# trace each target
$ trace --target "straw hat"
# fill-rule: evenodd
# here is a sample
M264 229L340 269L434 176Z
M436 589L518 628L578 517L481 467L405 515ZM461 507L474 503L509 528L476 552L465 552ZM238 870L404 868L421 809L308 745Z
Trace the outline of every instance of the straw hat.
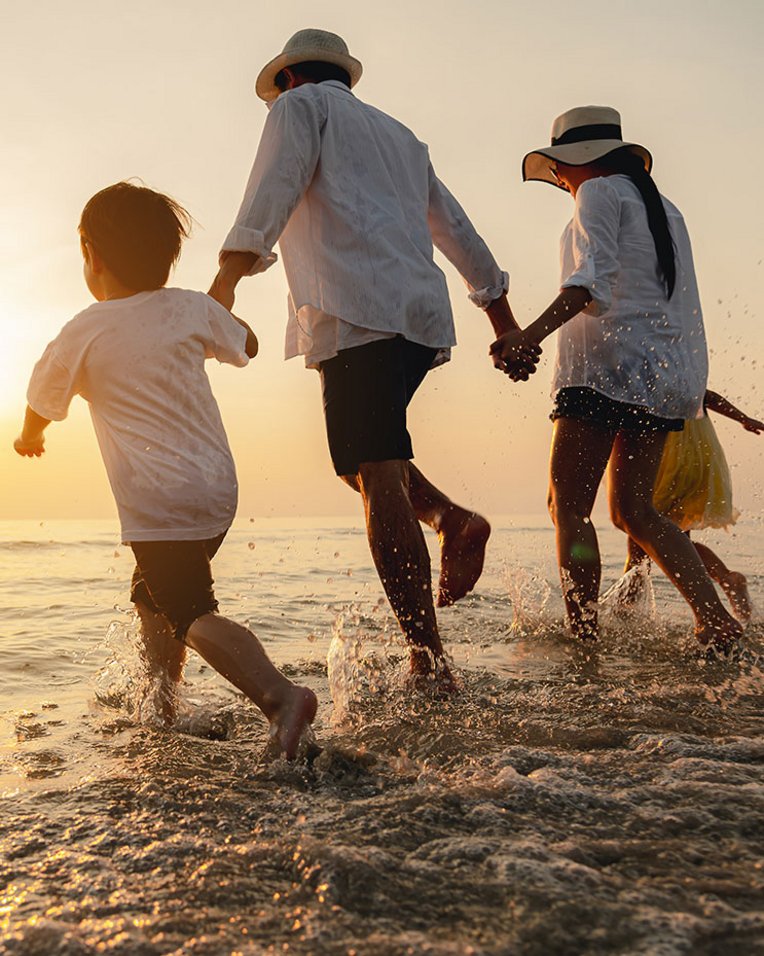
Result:
M282 69L303 62L319 61L336 65L346 70L350 77L350 86L354 86L362 75L362 64L349 54L347 45L341 37L333 33L317 29L305 29L297 32L286 43L281 54L267 63L258 76L255 87L256 94L265 101L270 101L276 98L281 92L275 84L275 78Z
M585 165L600 159L617 149L627 147L642 159L648 172L652 166L652 157L649 151L641 145L624 142L622 137L620 113L611 107L585 106L569 110L557 117L552 126L551 145L530 152L523 159L522 169L524 181L533 180L559 185L551 170L555 162L576 166Z

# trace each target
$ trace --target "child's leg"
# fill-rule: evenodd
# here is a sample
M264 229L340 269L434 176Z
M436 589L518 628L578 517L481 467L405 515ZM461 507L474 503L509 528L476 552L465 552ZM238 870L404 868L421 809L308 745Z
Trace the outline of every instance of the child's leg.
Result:
M692 609L696 620L696 635L703 646L712 645L723 651L727 651L741 633L741 626L724 608L691 540L669 519L659 514L653 506L653 491L666 434L661 432L622 430L616 437L610 463L610 507L614 523L632 537L659 566L680 591Z
M752 615L752 606L746 578L742 573L730 570L718 556L707 546L701 543L693 542L695 547L710 577L722 587L729 600L735 615L740 621L747 623Z
M255 635L245 627L215 613L207 613L193 622L186 633L186 643L200 654L214 669L238 688L257 705L271 724L271 733L288 759L295 757L301 734L314 719L317 707L316 695L308 688L292 684L272 663Z
M151 610L140 601L136 601L135 606L141 622L142 654L156 693L155 703L157 712L168 725L174 722L177 712L177 690L182 674L186 653L186 647L174 638L171 625L165 616Z
M649 562L649 556L630 535L627 539L627 558L623 573L629 572L633 568L645 562Z
M550 464L549 507L556 530L557 552L564 598L571 626L575 635L582 638L597 638L597 613L601 568L597 537L590 516L601 480L610 454L614 433L585 421L571 418L560 418L555 422Z

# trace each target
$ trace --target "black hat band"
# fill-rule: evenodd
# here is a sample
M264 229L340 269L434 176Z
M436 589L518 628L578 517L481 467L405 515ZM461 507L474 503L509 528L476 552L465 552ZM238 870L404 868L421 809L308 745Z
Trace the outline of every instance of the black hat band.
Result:
M622 132L620 124L591 124L570 129L566 131L559 137L552 137L551 146L565 145L592 140L622 140Z

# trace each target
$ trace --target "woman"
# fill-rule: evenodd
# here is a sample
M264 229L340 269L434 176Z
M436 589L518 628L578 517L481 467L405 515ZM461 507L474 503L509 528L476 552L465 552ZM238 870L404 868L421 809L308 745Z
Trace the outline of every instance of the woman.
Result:
M507 332L490 347L495 365L516 380L528 378L527 351L560 328L555 375L549 506L556 527L558 557L567 612L574 633L585 640L598 637L597 608L601 569L597 538L590 516L605 468L609 469L609 501L613 523L632 537L676 585L695 613L697 641L706 649L726 654L736 643L743 628L723 607L692 543L674 524L656 511L651 498L666 436L701 413L707 375L706 343L689 239L680 211L660 195L650 175L652 156L643 146L623 142L619 112L608 107L581 107L563 113L552 125L552 146L530 152L523 161L523 180L545 181L571 193L576 203L574 217L561 238L562 279L559 297L527 329Z

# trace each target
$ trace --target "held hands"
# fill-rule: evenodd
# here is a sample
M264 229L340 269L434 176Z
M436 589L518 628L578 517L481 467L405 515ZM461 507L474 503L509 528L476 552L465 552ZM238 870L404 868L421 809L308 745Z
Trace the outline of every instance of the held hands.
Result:
M21 436L14 441L14 449L21 457L39 457L45 452L44 443L44 436L40 435L32 439L26 440Z
M248 274L254 267L258 259L257 255L249 252L223 251L220 255L218 272L213 281L208 294L217 301L225 308L232 312L234 304L236 287L241 278Z
M538 343L531 341L524 330L516 329L502 334L490 347L489 351L495 368L505 373L514 381L526 381L536 370L542 350Z

